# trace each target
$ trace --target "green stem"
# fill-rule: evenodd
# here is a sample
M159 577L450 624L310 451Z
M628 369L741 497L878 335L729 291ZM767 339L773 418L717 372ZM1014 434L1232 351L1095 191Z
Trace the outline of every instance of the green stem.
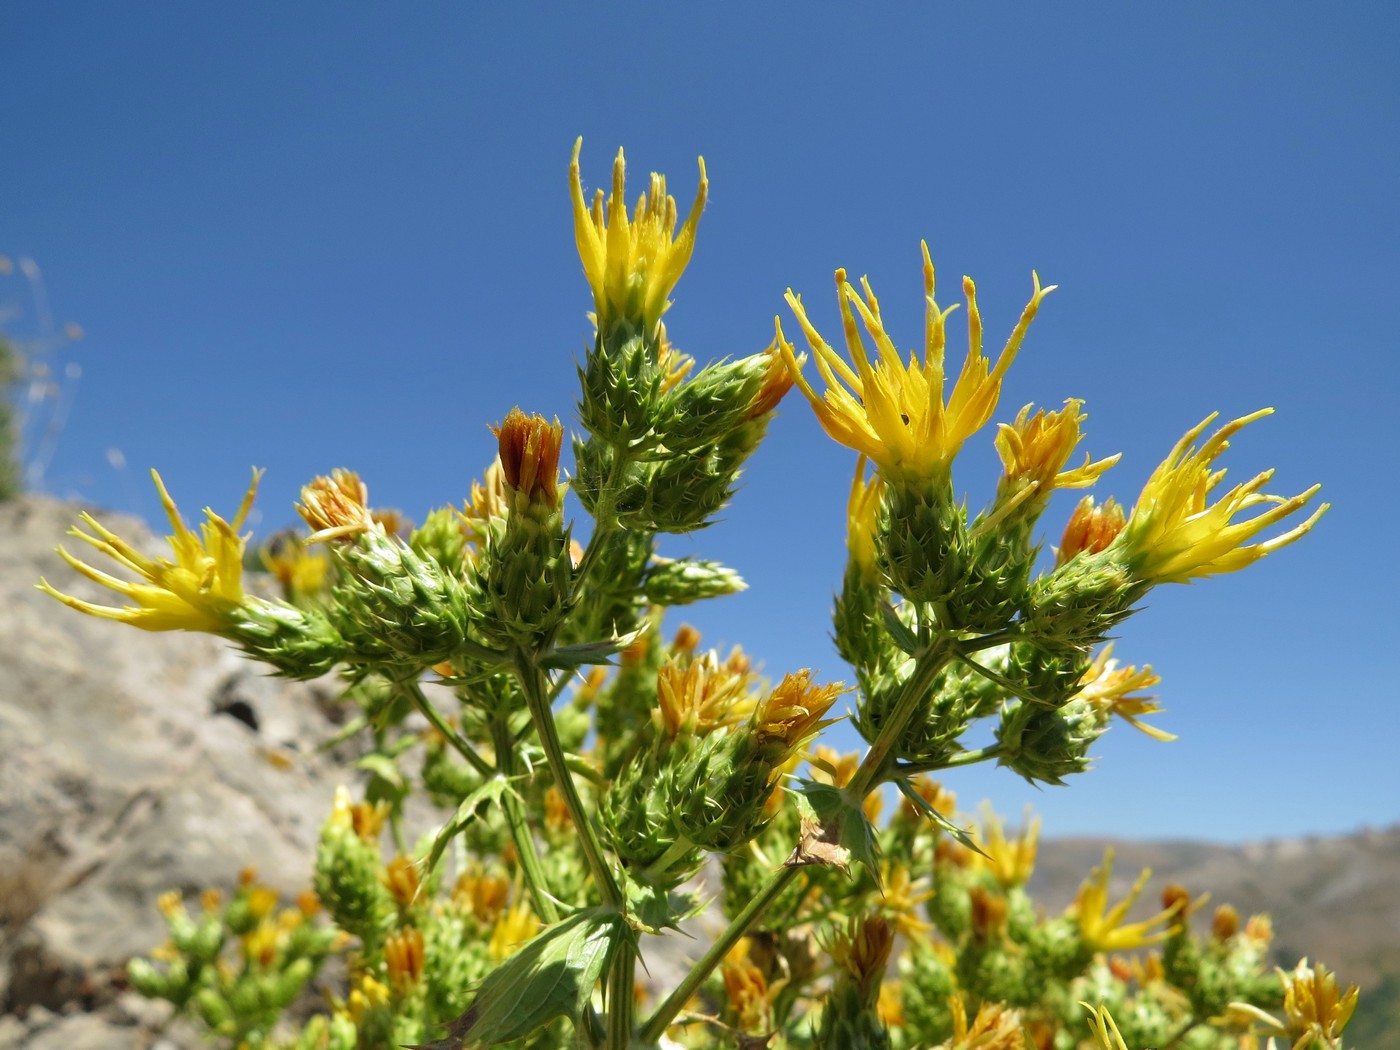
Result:
M635 945L629 937L623 937L617 947L608 980L607 999L608 1010L607 1037L605 1045L609 1050L624 1050L633 1045L632 1040L635 1017L635 1001L634 997L636 953Z
M987 747L959 752L938 761L916 762L898 762L890 769L891 777L908 777L923 773L969 765L994 759L1001 754L1001 745L995 744Z
M429 722L463 757L480 776L485 777L495 776L496 771L446 720L425 695L416 679L400 683L400 687L418 710Z
M905 683L891 714L882 726L879 735L864 757L860 766L844 791L850 798L864 799L874 785L881 780L893 749L922 703L926 701L928 692L937 676L956 655L956 643L948 636L940 636L931 641L917 659L914 673Z
M641 1040L646 1046L658 1042L666 1029L729 951L772 903L791 883L801 870L797 866L775 870L767 884L731 922L724 932L694 965L687 975L645 1023L641 1033Z
M567 758L560 743L547 697L548 691L544 676L528 653L516 651L515 669L542 747L545 752L556 785L560 790L579 836L580 845L591 876L598 887L605 905L621 909L624 903L624 896L612 871L604 858L602 846L595 829L586 812L569 769Z
M502 807L535 913L546 925L558 921L559 913L554 900L547 891L547 881L522 802L513 790L508 789L501 796ZM508 779L515 775L515 755L512 747L510 730L504 719L495 716L491 720L492 743L496 750L500 775Z

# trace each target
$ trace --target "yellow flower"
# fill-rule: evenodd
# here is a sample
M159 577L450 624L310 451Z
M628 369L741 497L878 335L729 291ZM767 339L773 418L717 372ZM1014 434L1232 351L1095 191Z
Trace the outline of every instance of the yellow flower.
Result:
M407 927L385 938L384 951L386 969L392 985L401 990L411 989L423 978L425 967L425 944L422 932L415 927Z
M1224 493L1213 505L1206 504L1209 495L1225 477L1225 470L1212 470L1212 463L1229 445L1228 439L1245 425L1274 411L1265 408L1224 425L1198 449L1193 444L1216 417L1213 413L1185 435L1148 480L1118 541L1127 555L1129 567L1139 578L1153 583L1180 582L1236 571L1305 535L1330 506L1324 502L1309 518L1286 533L1260 543L1245 546L1247 540L1306 505L1322 486L1316 485L1289 499L1258 491L1274 474L1270 469ZM1232 520L1242 513L1265 505L1270 508L1240 521Z
M1340 1034L1352 1016L1358 1001L1359 989L1354 984L1341 994L1335 975L1321 964L1314 970L1304 958L1291 973L1279 971L1284 983L1284 1011L1294 1050L1316 1047L1336 1047L1341 1045Z
M319 594L326 583L330 568L329 558L323 553L312 551L301 537L292 532L283 532L262 546L258 553L264 568L278 580L284 596L290 601Z
M1021 1050L1036 1043L1023 1028L1019 1012L1000 1003L987 1001L981 1004L970 1028L967 1021L965 1004L960 994L949 997L953 1024L953 1037L941 1046L946 1050Z
M875 539L878 511L884 488L884 482L879 474L874 474L867 481L865 477L866 457L862 455L858 460L847 507L847 542L849 557L865 577L872 578L876 577L875 552Z
M827 388L821 397L806 380L791 345L783 341L785 359L796 383L811 403L821 425L833 439L869 457L888 479L925 479L946 473L963 443L990 419L999 398L1002 378L1015 357L1042 299L1054 286L1043 289L1034 273L1034 294L995 364L982 355L982 328L972 279L963 278L969 317L969 351L948 401L944 402L945 319L952 308L941 310L934 300L934 271L926 244L922 244L926 311L924 359L912 353L906 366L884 326L877 300L867 281L863 280L864 298L847 282L845 270L835 272L844 334L853 367L823 339L810 322L799 298L789 290L786 297L805 333ZM878 355L873 365L867 355L852 306L876 344Z
M168 537L175 559L146 557L85 512L80 518L96 535L90 535L75 527L70 533L108 556L147 582L128 582L83 563L60 546L56 552L79 573L129 598L134 604L118 608L93 604L59 592L42 578L37 587L71 608L94 616L115 620L152 632L179 629L220 633L228 627L234 611L243 603L242 560L247 537L237 534L251 507L262 471L254 470L253 479L231 523L208 509L198 536L185 525L158 472L151 472L174 533Z
M1168 907L1148 920L1131 924L1122 924L1124 919L1140 895L1151 874L1150 869L1144 869L1125 899L1110 909L1108 905L1108 887L1112 869L1113 851L1106 849L1104 867L1096 869L1081 887L1071 911L1076 916L1084 943L1095 951L1125 951L1164 941L1172 932L1171 924L1181 910L1177 907Z
M1127 522L1122 508L1111 496L1100 506L1096 506L1092 496L1085 496L1077 506L1066 527L1059 547L1056 551L1056 567L1061 566L1080 553L1098 553L1107 548L1122 531Z
M710 651L683 666L670 661L657 671L658 706L654 716L668 738L674 738L683 733L705 735L723 726L735 724L750 716L756 701L748 691L752 677L746 668L737 670L720 661L715 651Z
M1070 470L1063 470L1082 437L1080 425L1086 417L1078 411L1083 401L1069 398L1060 412L1038 411L1031 416L1029 404L1023 407L1012 424L999 424L995 444L1006 471L998 490L998 504L1032 499L1043 503L1054 489L1088 487L1121 458L1121 453L1093 463L1086 452L1083 464Z
M787 982L781 981L771 989L762 971L750 958L750 941L745 937L728 952L720 967L726 1002L734 1014L738 1030L745 1032L758 1032L768 1030L774 998Z
M1125 1043L1107 1007L1102 1005L1096 1009L1082 1000L1079 1004L1090 1012L1089 1023L1095 1042L1095 1046L1101 1050L1127 1050Z
M985 858L985 864L999 884L1006 888L1024 884L1029 878L1035 866L1041 822L1039 818L1031 818L1023 836L1008 840L1002 819L989 810L983 816L982 829L978 844Z
M494 961L500 962L515 952L519 947L532 938L541 930L541 924L532 911L528 902L522 899L508 909L498 920L493 929L488 945L488 951Z
M1119 668L1118 661L1111 658L1113 644L1109 643L1098 653L1090 667L1081 678L1081 687L1076 696L1084 699L1097 709L1107 714L1117 715L1148 736L1161 741L1173 741L1177 736L1139 721L1141 716L1159 713L1162 709L1151 696L1131 695L1137 690L1151 688L1160 682L1160 676L1153 672L1151 665L1145 665L1140 669L1132 665Z
M753 729L760 739L781 742L788 754L797 750L824 727L833 723L836 719L823 721L822 717L846 689L842 684L813 685L811 669L788 673L755 710L752 719Z
M558 489L558 466L562 443L563 428L557 417L552 424L539 414L527 416L518 408L512 408L499 427L491 428L498 439L500 461L507 486L535 501L557 508L561 498Z
M296 509L313 531L306 542L314 543L335 539L347 539L366 532L384 532L368 505L367 487L356 473L337 467L330 477L318 476L301 489L302 502L296 505Z
M608 196L598 189L590 208L585 200L580 177L579 159L582 138L575 144L569 172L577 247L594 297L598 330L605 337L613 324L621 321L641 328L645 335L653 335L662 315L670 304L667 297L678 281L692 254L696 228L707 197L708 185L703 158L699 159L700 179L695 202L680 231L676 232L677 211L674 199L667 195L664 176L652 173L649 194L642 193L629 223L625 193L625 162L620 149L614 164L612 190Z

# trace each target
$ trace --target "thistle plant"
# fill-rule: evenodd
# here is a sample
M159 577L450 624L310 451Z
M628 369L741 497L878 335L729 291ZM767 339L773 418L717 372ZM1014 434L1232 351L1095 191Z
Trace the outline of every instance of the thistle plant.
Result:
M1266 409L1214 428L1209 416L1169 451L1131 507L1083 498L1050 561L1041 557L1040 522L1054 491L1094 486L1119 458L1080 454L1083 402L1016 412L993 436L1004 470L989 504L973 515L954 495L957 454L996 417L1002 384L1049 292L1033 274L1031 298L995 360L987 355L974 282L963 279L969 347L949 391L946 370L950 308L937 305L932 257L923 246L924 347L907 356L894 346L872 287L835 272L844 353L822 337L794 292L786 296L808 352L788 341L780 319L766 349L701 367L671 343L662 316L691 255L708 190L705 169L685 221L657 174L629 213L620 151L609 191L585 197L577 145L569 171L576 241L593 299L594 338L582 363L571 480L560 478L564 426L514 407L493 427L499 456L459 504L431 510L417 528L373 507L366 482L346 469L310 481L297 508L310 531L265 545L260 555L280 598L245 584L246 520L258 474L231 520L209 510L196 533L154 475L172 530L172 557L149 557L85 514L73 535L126 569L125 580L61 550L69 566L128 600L106 607L38 585L76 610L144 629L212 632L287 678L338 675L368 749L360 798L342 787L322 832L307 897L287 911L247 876L232 905L208 894L196 919L177 897L162 900L171 943L130 967L135 986L201 1019L225 1045L301 1048L643 1047L904 1048L1237 1047L1283 1038L1294 1047L1337 1047L1356 1000L1323 967L1268 971L1269 921L1218 908L1204 937L1193 928L1201 902L1174 886L1151 917L1127 920L1147 873L1123 901L1109 901L1110 853L1065 914L1047 916L1027 895L1040 826L1012 833L991 812L972 818L932 775L991 761L1032 782L1062 784L1083 771L1114 716L1162 741L1152 668L1120 665L1107 638L1155 586L1232 573L1303 537L1326 510L1313 487L1290 499L1265 493L1269 471L1224 490L1220 455ZM847 509L848 553L832 621L850 684L796 668L769 682L742 651L704 651L693 628L666 629L664 610L741 590L739 574L711 560L657 556L658 537L703 529L728 502L782 399L795 385L831 438L859 453ZM680 923L707 910L724 926L675 987L648 987L640 964L668 948ZM342 958L346 976L321 1012L297 1024L282 1013L329 956ZM845 756L818 742L844 697L865 750ZM443 808L436 827L410 829L403 801L416 790ZM592 521L582 544L565 512L568 487ZM974 726L991 727L991 744L965 743ZM885 818L885 785L902 799Z

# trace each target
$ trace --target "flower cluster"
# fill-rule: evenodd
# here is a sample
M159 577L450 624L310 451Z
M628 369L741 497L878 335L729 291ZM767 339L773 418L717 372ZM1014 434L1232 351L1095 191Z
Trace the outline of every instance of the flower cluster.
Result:
M1038 822L1013 833L993 814L970 818L929 774L992 761L1033 782L1061 784L1082 771L1114 717L1163 742L1152 667L1120 665L1107 638L1154 586L1235 572L1304 536L1326 510L1312 487L1290 499L1265 493L1269 471L1223 491L1219 456L1257 411L1205 435L1213 416L1190 430L1154 471L1131 509L1085 496L1064 530L1053 565L1042 565L1037 530L1056 490L1093 487L1119 459L1081 452L1087 415L1073 396L1055 410L1023 406L991 437L1003 469L990 502L974 514L953 495L958 455L997 416L1003 382L1050 290L1033 273L1031 297L996 357L987 354L975 284L963 278L969 348L948 388L948 309L936 304L933 259L923 246L924 340L907 356L895 346L872 286L835 273L844 353L822 338L798 295L787 293L823 387L781 329L762 350L701 366L672 343L662 317L692 255L709 190L703 160L696 198L684 222L658 174L629 209L620 150L608 190L585 195L578 143L568 169L576 242L593 302L594 337L583 361L570 487L592 523L582 544L566 515L563 424L514 408L493 428L497 457L460 502L430 510L419 525L371 504L367 481L341 468L306 484L297 507L308 531L272 537L252 559L243 534L258 475L230 521L210 511L196 533L155 478L171 527L171 557L149 557L88 515L74 535L117 564L125 578L61 552L76 572L127 600L114 607L38 584L74 610L146 629L212 632L289 678L337 674L363 743L361 788L338 791L315 856L311 894L287 909L249 873L229 898L207 893L196 917L177 895L162 900L171 942L129 970L134 986L199 1019L228 1045L302 1050L629 1047L911 1048L1229 1047L1263 1035L1335 1049L1357 1001L1322 967L1267 973L1268 922L1218 909L1206 939L1193 933L1191 895L1170 887L1153 915L1132 917L1149 873L1115 901L1110 852L1064 914L1045 917L1026 892L1040 849ZM702 557L661 558L660 536L704 529L728 503L785 394L795 385L829 436L859 454L847 505L847 560L834 610L835 648L850 665L853 688L804 668L766 679L742 650L706 651L693 628L663 634L664 610L742 591L736 571ZM706 878L726 923L674 987L648 988L638 976L666 933L707 907L695 879ZM844 696L865 751L843 756L818 741ZM343 976L310 1018L289 1009L332 954ZM441 812L422 828L415 793ZM270 579L256 586L243 575L260 560ZM882 822L890 788L904 801Z

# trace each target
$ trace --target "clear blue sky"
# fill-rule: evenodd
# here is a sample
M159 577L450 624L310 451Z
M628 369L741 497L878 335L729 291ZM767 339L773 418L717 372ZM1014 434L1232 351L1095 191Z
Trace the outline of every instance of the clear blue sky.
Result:
M1096 490L1128 501L1178 436L1208 413L1279 409L1238 436L1225 464L1239 480L1276 465L1275 491L1292 494L1319 480L1334 509L1309 538L1238 575L1157 592L1124 630L1117 654L1158 668L1170 745L1117 726L1100 743L1098 768L1066 788L1034 791L1005 770L968 770L949 779L968 806L985 796L1014 816L1028 800L1046 817L1046 832L1237 838L1338 831L1400 820L1400 641L1396 613L1396 296L1400 283L1400 10L1392 4L909 4L900 15L836 5L148 4L5 5L0 11L0 254L38 260L58 319L80 321L88 335L70 355L84 370L46 488L152 518L159 510L144 471L157 466L190 517L206 504L231 513L254 464L266 467L259 528L288 525L299 485L337 465L360 470L375 502L415 515L463 497L494 451L487 425L516 405L570 420L590 298L573 245L565 177L571 143L582 134L585 184L606 184L614 151L624 145L635 180L663 170L684 209L703 153L713 186L694 258L667 317L673 340L701 360L762 349L788 285L803 294L819 327L836 334L832 269L869 275L902 346L914 346L922 327L918 240L927 237L950 302L962 272L976 277L990 337L1005 335L1030 292L1030 269L1056 284L1005 387L1002 419L1024 404L1085 398L1090 452L1125 454ZM844 502L855 455L828 440L797 396L787 401L724 523L665 547L724 559L750 581L747 594L691 612L711 643L743 642L774 675L801 665L844 676L828 640L830 599L843 565ZM958 485L980 504L997 474L989 428L960 459ZM1053 543L1074 499L1063 499L1045 517ZM0 282L0 301L25 300L13 276Z

